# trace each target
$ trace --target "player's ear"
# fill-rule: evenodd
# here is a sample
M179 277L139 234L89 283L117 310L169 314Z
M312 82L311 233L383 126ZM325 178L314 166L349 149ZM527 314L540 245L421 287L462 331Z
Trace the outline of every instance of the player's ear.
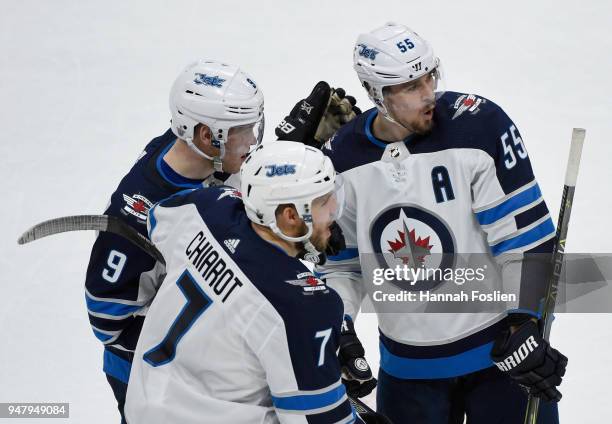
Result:
M206 151L212 148L212 133L210 129L207 125L203 124L198 124L195 129L195 138L194 143L199 144L202 150Z
M291 204L285 204L278 206L276 212L276 216L277 224L282 231L286 234L291 236L295 236L299 234L302 227L303 223L297 212L296 208Z

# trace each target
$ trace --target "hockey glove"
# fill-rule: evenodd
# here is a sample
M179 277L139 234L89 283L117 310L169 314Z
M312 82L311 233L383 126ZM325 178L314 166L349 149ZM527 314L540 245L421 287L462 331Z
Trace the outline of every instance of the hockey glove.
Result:
M369 365L364 357L365 353L364 349L356 334L352 320L346 316L342 325L340 338L339 361L342 368L342 381L346 388L347 393L351 396L357 398L363 397L371 393L377 384L377 380L373 377Z
M339 254L342 250L346 249L346 245L344 236L341 227L335 221L330 227L331 235L329 239L327 248L325 252L327 256L335 256Z
M561 384L568 360L565 356L552 347L542 337L535 322L528 320L512 333L509 329L503 332L494 343L491 353L491 358L499 369L507 374L519 384L527 388L530 394L546 401L559 401L563 395L556 388Z
M315 86L308 97L297 102L289 114L275 129L275 133L279 139L299 142L319 148L341 126L362 112L355 106L356 102L354 97L346 95L343 89L332 89L326 81L320 81Z

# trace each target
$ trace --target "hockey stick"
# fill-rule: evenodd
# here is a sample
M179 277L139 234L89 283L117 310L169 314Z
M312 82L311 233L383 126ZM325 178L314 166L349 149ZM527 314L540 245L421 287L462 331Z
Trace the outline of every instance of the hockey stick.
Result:
M165 261L162 255L152 242L145 237L132 227L127 224L116 217L105 215L76 215L52 219L40 223L32 227L21 235L18 240L18 244L22 245L41 238L55 234L72 231L90 230L110 232L123 237L143 250L155 259L165 265Z
M153 258L165 265L165 261L161 253L150 240L145 237L132 227L127 224L116 217L105 215L76 215L57 218L45 221L35 225L22 234L18 240L18 244L22 245L48 236L64 232L88 230L103 231L112 233L123 237L143 250ZM375 414L375 412L359 399L347 395L351 404L358 413L368 413Z
M570 152L566 172L565 181L558 220L552 259L552 274L548 284L542 317L543 323L543 338L549 340L552 322L552 314L554 311L558 290L558 286L562 270L568 226L572 207L575 188L585 134L585 129L574 128L572 134ZM540 399L530 395L528 399L524 423L527 424L536 424L537 420Z
M374 414L378 414L374 411L362 401L358 398L355 398L347 394L349 401L357 413L361 414L365 413Z

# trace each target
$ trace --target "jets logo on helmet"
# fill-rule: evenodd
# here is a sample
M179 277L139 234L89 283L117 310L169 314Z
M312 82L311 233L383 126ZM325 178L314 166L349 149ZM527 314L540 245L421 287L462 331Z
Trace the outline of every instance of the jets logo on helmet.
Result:
M273 164L275 165L267 165L265 168L267 169L266 176L268 177L281 176L291 174L295 174L296 165L291 164L279 165Z
M195 77L194 82L197 84L202 84L211 86L216 87L222 87L223 84L226 80L217 76L209 76L205 74L199 73L195 73Z
M300 143L279 140L261 144L247 157L241 168L241 190L247 216L254 223L268 227L278 236L286 241L303 244L306 254L304 258L313 262L321 260L316 256L320 254L309 240L313 233L313 201L330 193L336 196L337 208L330 218L332 222L341 214L344 195L341 177L337 175L331 162L320 150ZM299 236L290 236L282 232L277 223L276 211L279 205L292 205L306 226L306 232Z
M376 59L376 55L380 52L376 50L371 48L369 48L364 44L359 44L358 46L360 47L359 51L359 55L369 59L374 60Z
M237 66L214 61L199 60L190 64L177 77L171 89L169 103L172 116L172 130L175 135L186 142L192 150L201 156L213 161L216 171L222 171L222 160L225 155L227 138L231 128L252 125L256 142L260 142L263 135L264 123L264 97L251 77L246 74ZM213 138L212 145L220 149L219 156L209 156L193 143L194 131L198 124L205 124L210 130Z
M434 73L438 93L442 91L440 83L441 78L440 63L428 42L406 26L394 23L388 23L383 26L375 29L371 32L359 35L355 45L353 58L354 68L362 84L368 93L370 98L385 117L393 121L384 103L383 91L385 87L413 81L429 73Z

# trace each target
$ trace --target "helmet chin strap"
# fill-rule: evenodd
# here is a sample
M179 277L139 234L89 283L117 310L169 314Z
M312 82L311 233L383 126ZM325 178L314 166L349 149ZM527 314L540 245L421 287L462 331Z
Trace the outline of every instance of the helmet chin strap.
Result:
M270 229L277 235L284 240L302 245L302 247L298 253L297 258L306 260L317 265L323 265L326 261L326 256L325 252L319 252L310 240L313 231L312 224L306 224L308 229L306 234L296 237L292 237L285 234L279 229L275 221L269 225Z
M197 154L201 157L212 161L214 169L218 172L223 172L222 160L225 155L225 143L219 142L213 139L213 146L220 148L220 155L216 156L210 156L205 153L193 143L193 138L188 138L184 140L190 148ZM217 146L214 145L217 144Z
M375 104L376 104L378 109L382 114L385 119L390 122L403 128L411 133L415 133L413 129L407 127L392 117L387 108L381 100L374 100Z

